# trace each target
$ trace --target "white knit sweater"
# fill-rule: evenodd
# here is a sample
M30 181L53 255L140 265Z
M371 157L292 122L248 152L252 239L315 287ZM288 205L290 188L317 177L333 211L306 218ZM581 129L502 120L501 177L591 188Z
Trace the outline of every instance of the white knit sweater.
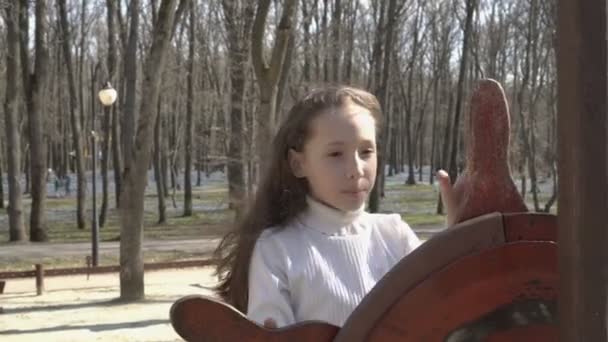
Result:
M256 243L250 265L249 286L248 317L261 324L268 318L274 319L279 327L307 320L323 321L341 327L354 309L377 282L402 258L420 245L420 240L398 214L371 214L361 210L345 213L334 209L308 198L308 209L283 229L266 229Z

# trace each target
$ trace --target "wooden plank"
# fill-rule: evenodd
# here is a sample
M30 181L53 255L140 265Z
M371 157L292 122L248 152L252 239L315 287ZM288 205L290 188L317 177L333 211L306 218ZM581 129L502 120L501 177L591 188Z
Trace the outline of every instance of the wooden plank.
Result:
M559 301L560 341L607 341L607 316L608 266L608 221L607 129L606 108L608 79L606 41L606 19L607 5L606 0L558 0L558 113L559 152L558 229L560 284L560 296Z

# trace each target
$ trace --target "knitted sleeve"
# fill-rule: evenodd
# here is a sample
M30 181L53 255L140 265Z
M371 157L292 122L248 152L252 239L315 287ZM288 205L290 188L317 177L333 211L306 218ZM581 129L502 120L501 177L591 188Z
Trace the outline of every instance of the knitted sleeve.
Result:
M273 319L279 327L295 323L294 314L290 302L290 295L287 280L287 272L288 256L284 249L269 231L265 231L259 238L254 249L251 261L249 273L248 317L259 324L263 324L264 321L269 318Z

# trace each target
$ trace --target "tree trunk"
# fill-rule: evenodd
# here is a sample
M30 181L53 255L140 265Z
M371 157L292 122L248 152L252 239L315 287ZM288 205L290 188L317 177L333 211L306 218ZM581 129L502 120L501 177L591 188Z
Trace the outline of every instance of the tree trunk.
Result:
M29 32L30 28L29 21L29 7L27 0L20 0L19 5L21 8L19 12L20 44L20 50L22 85L23 92L25 100L27 114L29 115L29 111L31 108L31 101L30 90L31 76L29 56ZM21 170L25 177L25 182L23 192L23 194L30 194L31 190L31 178L30 153L29 140L22 139L23 157L23 169ZM19 124L20 128L23 121L29 125L29 120L20 115ZM25 133L29 136L29 131ZM15 6L17 5L15 0Z
M447 84L443 84L445 92L444 94L448 96L448 105L446 117L446 121L445 125L443 143L441 157L441 164L443 168L448 164L450 146L451 123L452 119L450 113L452 112L453 102L453 93L451 90L452 86L450 78L449 73L445 73ZM436 212L438 215L443 214L443 203L440 195L439 194L437 204L437 210Z
M412 129L412 124L414 108L413 94L414 84L413 80L418 53L420 43L419 30L420 32L419 23L422 15L420 6L416 6L416 16L413 25L413 44L411 56L408 65L408 73L407 92L403 88L403 82L400 82L401 91L405 105L406 113L405 121L406 125L405 130L408 160L408 176L406 182L407 185L416 185L414 165L415 161L415 144L416 140L415 137L416 133Z
M230 207L235 210L236 218L240 218L242 214L245 188L243 161L243 143L239 137L243 135L243 122L244 118L243 107L247 65L249 52L249 45L248 40L253 14L253 5L250 1L246 1L243 9L239 12L234 0L223 0L222 5L225 15L224 23L227 32L228 42L229 69L231 88L230 93L230 135L227 158L228 157L227 167Z
M372 50L372 59L370 65L370 72L367 81L367 89L377 88L381 85L382 69L382 59L384 44L384 31L385 11L386 1L383 0L379 2L380 9L379 12L379 18L375 33L374 42ZM378 134L377 148L378 146L378 164L376 181L369 196L369 212L376 212L379 210L381 189L381 180L384 174L384 171L381 167L381 156L382 152L381 148L383 141L386 124L388 117L384 119L385 123ZM385 108L384 99L378 98L383 109ZM377 6L378 2L373 4Z
M352 2L348 8L351 8L348 35L348 47L345 52L344 62L345 68L344 75L345 83L350 84L353 80L352 70L353 64L353 56L355 41L355 24L357 20L357 14L360 2L355 0L353 7Z
M102 228L105 224L108 209L109 195L109 187L108 174L110 154L110 139L114 145L112 134L114 124L112 120L113 113L116 111L116 106L110 108L104 106L103 130L104 138L102 142L102 161L101 165L102 187L102 203L99 216L99 224ZM108 35L107 75L106 80L111 84L116 85L115 78L115 69L116 61L114 20L115 8L115 0L106 0L106 15ZM119 197L117 192L115 197Z
M547 162L550 168L552 184L552 195L545 205L544 210L545 212L549 213L552 207L555 203L557 199L558 193L557 170L557 126L556 85L552 83L550 87L551 89L550 96L547 100L547 105L551 110L551 118L548 122L548 126L549 142L546 153L547 155Z
M312 16L308 9L308 5L306 1L302 1L302 13L303 41L303 55L302 78L306 86L306 88L311 80L311 71L310 73L311 65L310 61L311 51L310 47L311 41L310 27L311 25L311 18Z
M80 33L80 39L78 47L78 60L77 64L78 70L78 92L80 107L79 106L80 112L81 127L86 127L85 120L85 115L84 110L85 106L84 95L84 83L83 79L84 73L83 74L84 62L84 52L83 52L85 44L85 28L84 30L86 14L87 2L86 0L81 0ZM87 128L83 131L88 132Z
M45 210L47 173L47 144L44 138L43 130L45 126L45 117L42 113L45 103L44 89L48 78L49 59L46 45L47 23L47 5L46 0L37 0L35 7L35 61L34 72L30 79L28 99L29 126L30 146L30 168L32 189L32 204L30 216L30 240L39 242L48 240L47 226Z
M118 116L118 110L114 107L111 114L112 118L111 119L112 151L113 165L115 189L115 196L116 208L120 208L120 195L122 187L122 173L123 165L121 156L120 143L119 121Z
M284 62L282 65L282 68L277 86L276 106L275 107L276 109L275 114L276 122L281 122L283 119L283 115L287 114L282 110L283 101L285 97L286 90L289 82L291 65L294 61L293 55L296 48L295 44L296 34L295 30L291 30L288 44Z
M329 55L328 22L328 4L329 0L323 0L323 9L321 21L321 28L322 44L321 48L318 48L322 55L322 62L323 82L330 82L329 75L330 71L329 70Z
M451 146L449 169L449 174L453 183L456 180L458 171L457 164L457 158L459 147L460 118L461 114L464 88L464 82L469 52L469 48L472 32L472 22L476 7L477 7L477 0L466 0L466 12L465 25L463 34L462 55L460 63L457 90L456 105L451 137L452 141Z
M163 186L163 195L166 199L169 195L169 172L168 174L169 166L169 139L167 135L169 134L169 128L167 122L166 117L161 117L161 146L161 175Z
M334 0L334 3L332 17L332 25L331 23L332 30L331 34L332 38L332 49L331 47L332 55L332 70L333 74L332 76L333 82L337 83L341 82L341 77L340 73L341 69L340 64L341 54L342 50L340 36L341 38L341 23L342 11L341 0Z
M526 33L525 56L522 79L522 83L517 94L517 99L519 107L520 131L520 136L523 148L523 164L527 165L528 175L530 182L530 191L533 197L533 203L535 211L540 211L538 196L537 181L535 163L535 141L534 133L535 121L534 114L536 106L532 94L537 79L536 75L537 65L536 42L538 33L535 28L538 12L537 2L533 0L530 3L529 16ZM526 118L524 114L527 110L529 116ZM526 104L525 98L529 99Z
M159 98L157 108L157 117L155 121L154 138L154 173L157 190L158 208L159 214L157 224L166 224L166 203L165 194L166 190L163 178L161 156L162 152L161 135L161 126L162 116L161 106L162 100L160 95Z
M436 156L437 140L437 122L438 110L441 103L438 97L438 92L439 78L437 75L433 80L433 111L431 131L431 150L430 163L429 182L432 186L434 184L434 180L436 164L435 160Z
M4 201L4 186L3 181L4 183L3 170L3 162L4 164L3 157L4 148L1 143L0 146L0 209L4 209L5 208Z
M133 142L135 134L136 110L136 106L137 66L137 49L139 24L140 8L139 0L132 0L129 5L130 15L129 34L124 61L124 72L126 85L121 129L122 135L121 139L124 167L123 174L128 173L132 166L132 161L135 159Z
M9 241L25 241L27 237L23 220L22 205L22 197L19 180L20 176L21 152L21 148L20 133L18 119L18 103L19 99L17 86L5 86L5 101L4 106L5 116L6 144L7 170L9 198L8 208L9 224ZM17 73L19 69L19 6L9 6L5 8L6 13L5 22L7 32L6 75L6 84L11 85L17 85L19 82Z
M120 221L121 232L120 249L120 299L128 301L144 299L144 274L142 249L143 227L144 194L147 181L147 172L151 157L151 146L153 135L153 128L156 118L156 106L159 93L161 74L171 36L171 30L175 14L175 0L163 0L158 11L158 18L152 34L152 45L144 63L143 74L142 93L147 94L149 100L141 102L140 111L138 118L138 128L132 155L125 155L127 159L131 159L130 167L125 169L125 182L122 197Z
M189 44L188 59L187 82L187 105L186 132L185 147L184 194L184 211L183 216L192 216L192 183L191 179L192 163L192 153L194 123L193 118L194 92L194 65L195 43L195 28L196 24L195 15L194 1L190 0L189 5L190 14L189 31Z
M102 192L102 202L99 214L99 227L103 227L105 224L108 208L109 195L108 184L108 175L110 146L109 142L110 138L111 122L110 120L113 107L103 106L103 120L102 124L103 138L101 142L101 154L102 158L101 163Z
M170 157L169 169L170 173L171 185L173 196L179 187L179 181L177 178L177 171L179 160L179 156L178 152L179 148L178 139L178 127L177 119L179 110L177 98L175 96L173 103L173 109L171 115L171 126L169 143Z
M407 170L408 175L406 181L406 185L415 185L416 183L414 175L414 134L411 128L412 117L411 98L411 94L409 89L407 92L403 89L403 82L400 82L401 93L405 104L406 109L405 118L405 135L407 155L408 171ZM412 82L410 78L409 87L413 87Z
M75 81L75 77L71 60L71 54L69 26L66 9L66 0L58 0L57 2L59 9L61 32L62 30L63 40L62 45L65 64L67 70L70 104L70 114L72 129L73 148L76 156L77 183L77 221L79 229L84 229L86 225L85 221L86 193L86 186L85 169L81 138L81 130L80 121L77 114L78 110L77 94Z
M376 92L378 98L383 108L388 108L390 96L388 87L391 65L391 60L393 44L393 39L395 28L395 23L397 19L396 0L389 0L388 11L389 18L387 22L385 43L381 79ZM384 120L382 130L379 135L378 148L378 167L377 180L370 194L369 209L372 212L379 212L380 198L383 195L385 182L385 164L388 147L390 143L390 132L388 128L391 127L391 118L390 111L388 111Z
M423 88L424 80L421 79L419 83L418 104L419 102L419 115L418 122L416 125L417 138L416 139L418 146L418 161L419 167L418 171L419 175L419 181L422 182L423 180L423 168L425 165L425 148L426 126L426 122L425 118L429 100L432 88L432 81L428 84L426 90ZM429 160L429 164L431 163Z
M112 137L112 159L115 188L115 196L116 208L120 208L121 201L120 196L122 192L123 175L122 173L124 168L122 148L123 141L121 141L122 133L119 127L119 123L122 123L123 118L119 118L119 112L117 107L112 112L112 129L111 133ZM107 6L113 7L107 10L116 15L118 30L118 36L124 51L126 51L127 41L127 34L126 26L123 21L121 12L120 0L107 0ZM118 93L124 97L125 91L125 86L126 80L124 76L120 75L117 79ZM125 62L123 58L116 70L124 70L124 66ZM124 98L120 102L120 113L124 113ZM108 50L110 54L110 48L116 48L109 45ZM111 22L108 19L108 24ZM108 28L108 33L111 31Z
M30 153L29 144L26 143L25 148L24 155L25 153L25 161L23 167L21 171L24 173L25 177L25 184L23 193L26 194L30 194L31 190L31 183L30 162Z
M265 170L269 149L263 147L271 145L271 141L274 134L274 124L276 120L277 96L278 85L282 73L288 73L283 67L286 62L287 50L293 28L293 18L295 17L297 0L289 0L285 2L280 21L275 33L275 44L271 52L271 61L267 64L264 57L264 30L271 0L261 0L258 5L252 29L252 61L260 93L260 100L259 113L257 117L257 134L256 141L259 166L259 170Z

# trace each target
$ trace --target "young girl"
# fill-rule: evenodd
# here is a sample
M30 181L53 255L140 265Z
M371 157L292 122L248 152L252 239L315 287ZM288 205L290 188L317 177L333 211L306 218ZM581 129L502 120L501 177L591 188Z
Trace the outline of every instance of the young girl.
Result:
M364 209L366 200L375 182L377 167L376 133L381 121L381 110L377 99L366 91L344 86L332 86L315 90L293 106L274 139L272 156L250 209L236 230L224 237L217 250L221 261L218 267L220 282L217 291L222 298L255 321L268 327L280 327L302 321L311 320L323 321L340 327L367 293L398 261L420 245L420 240L398 214L369 214ZM446 173L442 173L439 180L442 186L449 184Z

